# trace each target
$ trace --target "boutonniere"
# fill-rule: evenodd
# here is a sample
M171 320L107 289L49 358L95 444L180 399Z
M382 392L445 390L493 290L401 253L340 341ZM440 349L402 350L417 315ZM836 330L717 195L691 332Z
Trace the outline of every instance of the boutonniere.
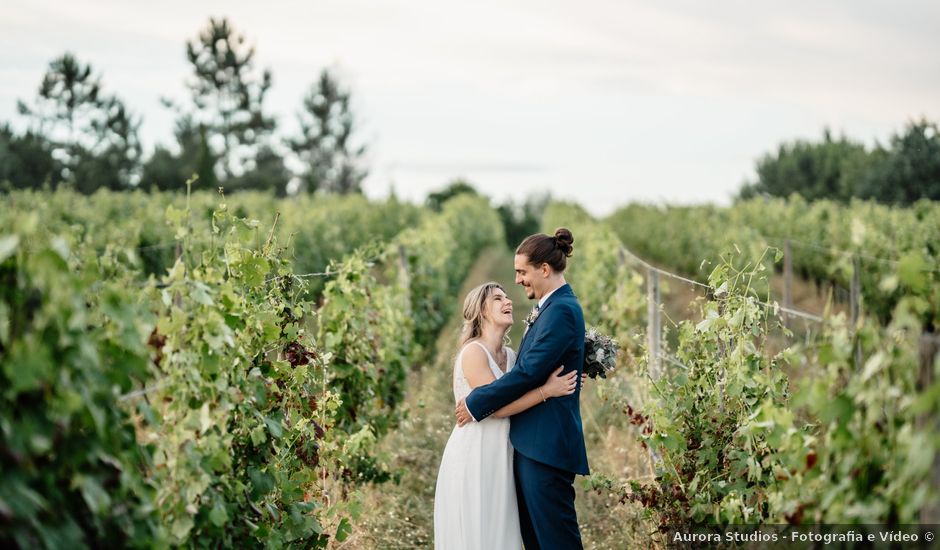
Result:
M525 319L524 321L525 327L524 334L526 333L539 316L541 310L536 305L533 309Z

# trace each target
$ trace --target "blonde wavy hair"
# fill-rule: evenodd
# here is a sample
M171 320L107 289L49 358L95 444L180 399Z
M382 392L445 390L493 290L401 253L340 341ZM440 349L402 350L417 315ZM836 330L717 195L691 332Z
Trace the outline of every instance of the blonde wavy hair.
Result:
M460 339L458 349L462 349L465 344L471 340L480 337L482 333L483 317L484 306L486 302L492 295L495 289L499 289L505 293L505 289L498 283L491 281L478 286L469 291L464 301L463 312L464 321ZM505 341L508 345L508 336Z

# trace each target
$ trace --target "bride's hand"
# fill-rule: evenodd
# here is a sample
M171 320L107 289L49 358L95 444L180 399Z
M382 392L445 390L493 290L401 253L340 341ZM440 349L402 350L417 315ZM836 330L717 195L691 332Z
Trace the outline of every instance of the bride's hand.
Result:
M572 371L564 375L559 374L564 368L563 366L556 369L541 388L545 398L558 397L573 394L576 388L577 371Z

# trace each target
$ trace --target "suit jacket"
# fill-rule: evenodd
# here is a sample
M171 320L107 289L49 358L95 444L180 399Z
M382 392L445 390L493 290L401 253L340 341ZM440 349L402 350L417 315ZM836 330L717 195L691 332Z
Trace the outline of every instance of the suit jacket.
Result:
M581 387L580 376L583 368L585 327L581 307L570 286L566 284L551 294L540 309L538 316L523 338L514 367L508 373L491 383L474 389L466 398L467 408L477 421L481 421L497 410L543 384L557 367L564 365L563 373L578 371L577 390L571 395L553 398L511 417L510 439L515 451L531 459L565 471L585 475L589 473L579 403Z

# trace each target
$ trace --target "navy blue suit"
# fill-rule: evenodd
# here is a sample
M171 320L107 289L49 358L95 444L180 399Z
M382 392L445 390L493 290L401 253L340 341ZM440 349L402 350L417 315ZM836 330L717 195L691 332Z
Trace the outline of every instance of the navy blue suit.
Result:
M476 420L481 421L499 409L542 385L557 367L564 365L563 373L578 371L577 389L573 394L548 400L511 417L510 439L514 449L514 472L523 539L527 550L546 548L580 548L581 544L574 504L574 474L585 475L589 473L579 406L580 380L584 357L584 322L581 307L570 286L566 284L554 291L540 308L539 315L523 338L512 370L494 382L474 389L466 399L466 406Z

